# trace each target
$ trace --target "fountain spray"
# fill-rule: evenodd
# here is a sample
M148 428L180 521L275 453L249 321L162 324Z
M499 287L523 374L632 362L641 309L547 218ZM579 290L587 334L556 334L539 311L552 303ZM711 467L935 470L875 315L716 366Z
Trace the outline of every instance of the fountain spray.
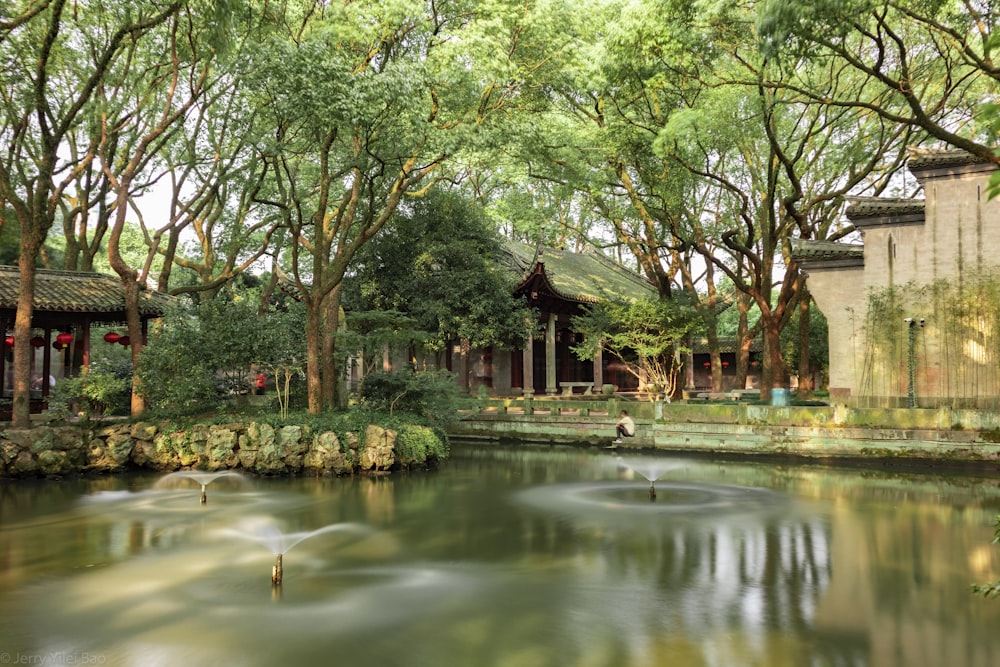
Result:
M207 493L206 484L202 484L201 487L201 496L200 500L201 504L206 504L207 502Z

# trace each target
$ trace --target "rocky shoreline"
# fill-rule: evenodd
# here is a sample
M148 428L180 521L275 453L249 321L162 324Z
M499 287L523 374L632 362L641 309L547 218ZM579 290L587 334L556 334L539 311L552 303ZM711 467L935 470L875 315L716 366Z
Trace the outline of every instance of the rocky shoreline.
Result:
M342 437L331 431L315 432L303 425L272 426L266 423L198 424L182 429L152 422L119 423L82 422L33 426L29 429L0 429L0 477L22 478L121 472L135 469L165 472L187 469L211 471L238 470L261 475L297 474L338 475L378 472L428 463L426 456L401 453L415 448L401 447L401 432L372 424L361 433L348 433ZM437 437L429 428L410 425L402 436Z

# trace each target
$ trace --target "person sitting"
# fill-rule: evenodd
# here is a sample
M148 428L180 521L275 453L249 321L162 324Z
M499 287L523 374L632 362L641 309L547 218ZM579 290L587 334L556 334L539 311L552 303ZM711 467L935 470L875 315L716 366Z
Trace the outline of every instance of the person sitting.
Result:
M43 377L41 373L33 372L31 380L30 389L34 391L41 391L43 388ZM49 388L53 388L57 381L53 375L49 375Z
M633 437L635 433L635 424L634 422L625 410L621 410L620 418L616 424L617 439L613 442L616 444L621 444L624 437Z

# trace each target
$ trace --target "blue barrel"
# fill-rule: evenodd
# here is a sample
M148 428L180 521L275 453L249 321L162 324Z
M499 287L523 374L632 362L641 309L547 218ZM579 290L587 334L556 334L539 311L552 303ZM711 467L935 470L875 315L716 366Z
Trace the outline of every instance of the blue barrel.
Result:
M788 389L784 388L773 388L771 391L771 406L781 407L788 406Z

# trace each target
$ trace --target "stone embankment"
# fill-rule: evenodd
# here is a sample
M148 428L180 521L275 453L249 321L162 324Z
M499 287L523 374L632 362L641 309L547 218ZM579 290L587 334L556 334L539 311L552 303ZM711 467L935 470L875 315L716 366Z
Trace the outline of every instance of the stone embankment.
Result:
M684 453L789 457L802 459L887 460L925 464L967 464L982 468L1000 469L1000 413L986 410L924 409L862 409L843 406L785 407L744 404L710 405L664 404L618 401L528 401L507 399L490 401L449 428L450 435L457 438L535 443L608 446L615 435L615 423L620 409L626 408L637 423L636 436L625 440L620 450L641 448Z
M255 422L212 425L196 425L180 430L148 422L103 424L93 423L41 425L28 429L0 429L0 476L9 477L53 476L79 472L102 473L138 469L161 471L194 469L210 471L232 469L258 474L351 474L357 472L386 471L398 466L424 463L400 455L397 451L399 432L372 424L361 434L349 433L343 438L332 432L311 432L307 426L291 425L276 428L268 424Z

